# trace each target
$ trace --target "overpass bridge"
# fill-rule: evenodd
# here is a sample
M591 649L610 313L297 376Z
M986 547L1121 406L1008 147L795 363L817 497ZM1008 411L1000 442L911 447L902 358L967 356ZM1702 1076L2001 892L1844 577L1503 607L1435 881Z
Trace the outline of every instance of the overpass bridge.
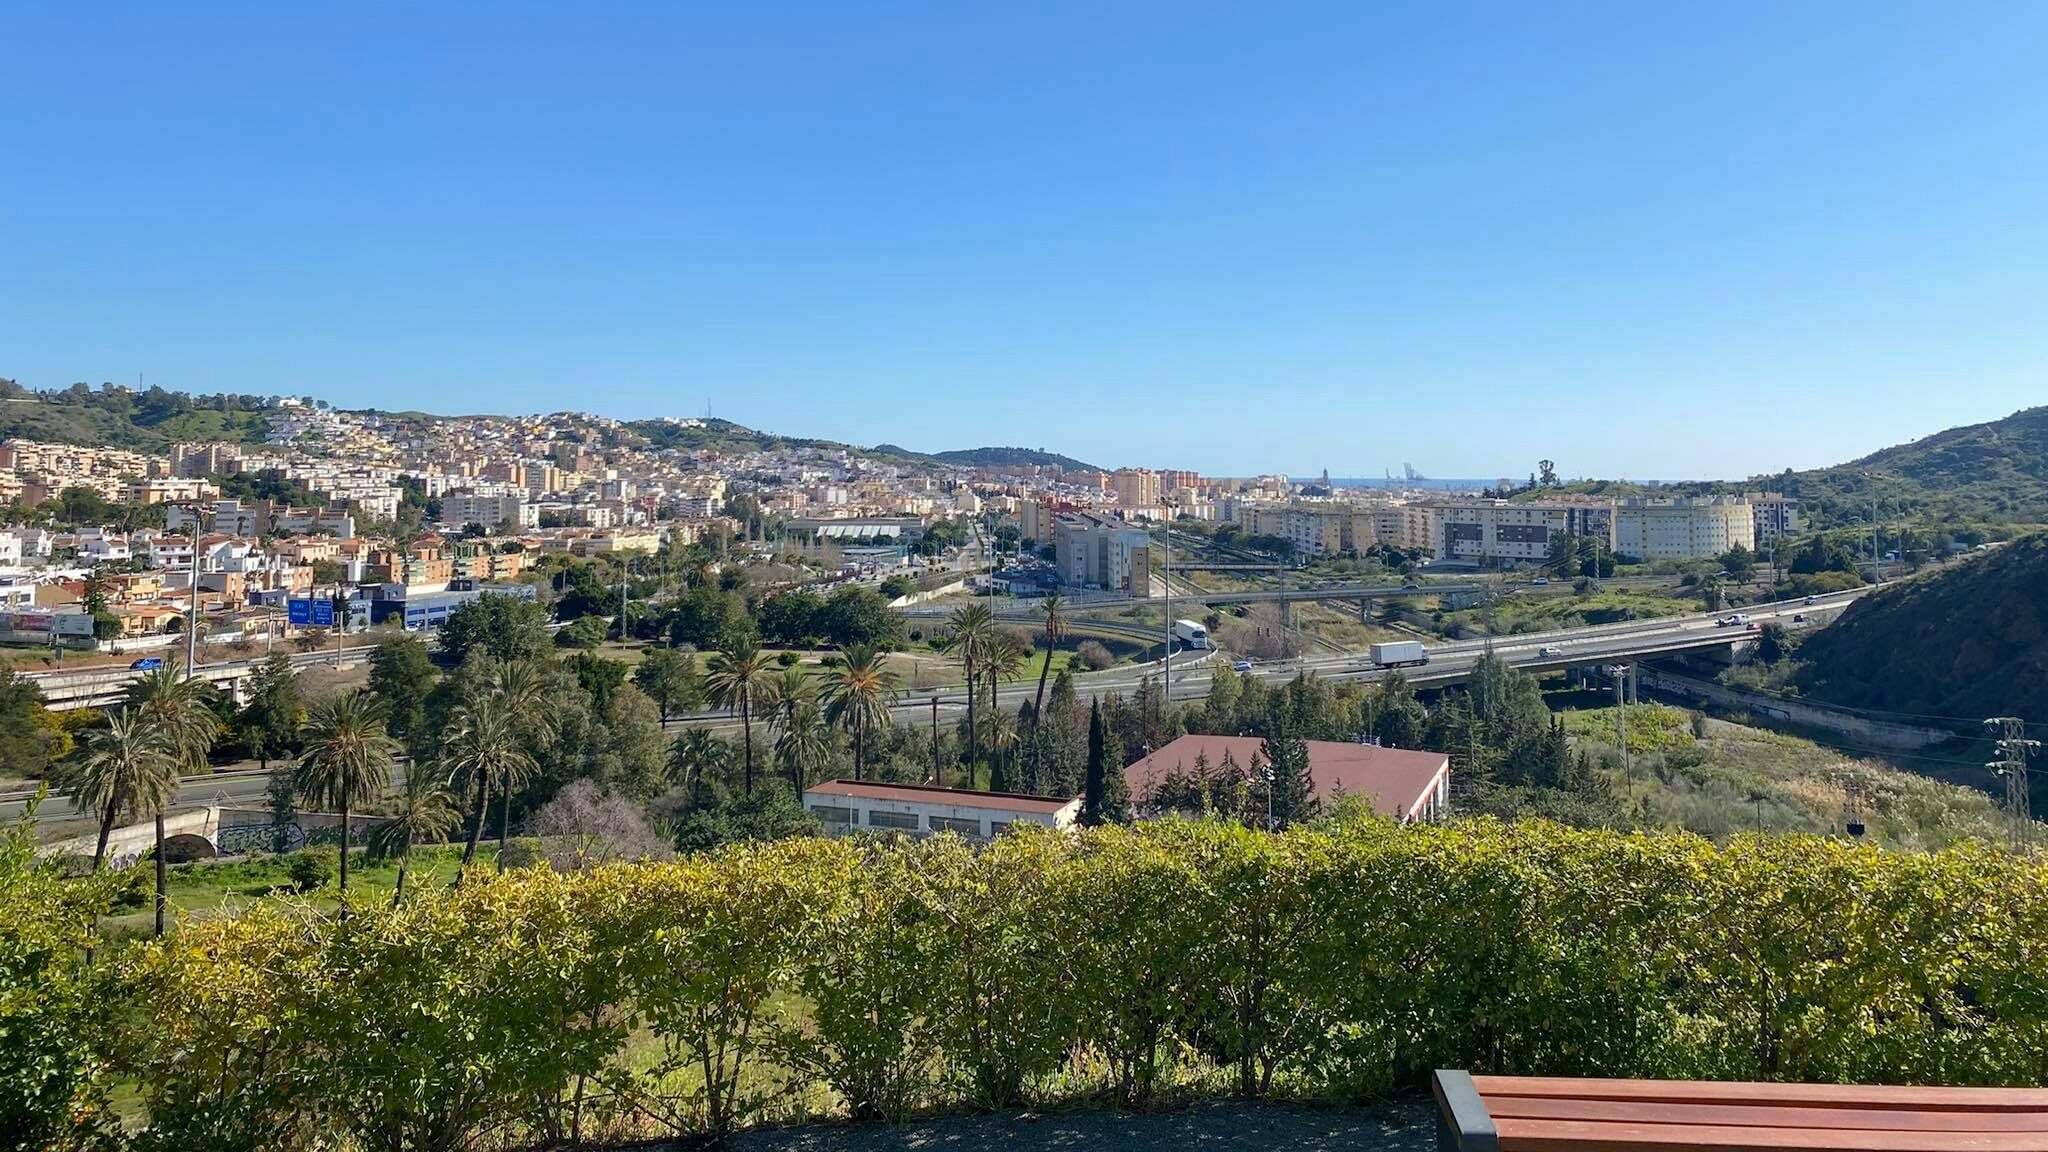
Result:
M90 707L106 707L120 702L130 684L141 677L142 673L118 664L75 669L55 669L26 673L42 692L46 708L58 711ZM244 682L250 678L266 657L251 658L200 664L193 677L207 682L241 702ZM294 669L328 666L348 667L367 661L373 647L343 648L338 665L334 649L290 654Z
M288 851L316 843L340 843L342 818L338 813L296 812L282 822L267 808L247 808L211 805L169 813L164 817L165 862L176 863L256 852ZM117 827L109 834L107 866L118 869L138 863L155 845L154 822ZM43 856L91 858L97 847L97 833L46 843L37 850ZM361 844L371 829L388 822L388 818L351 813L348 824L350 843Z

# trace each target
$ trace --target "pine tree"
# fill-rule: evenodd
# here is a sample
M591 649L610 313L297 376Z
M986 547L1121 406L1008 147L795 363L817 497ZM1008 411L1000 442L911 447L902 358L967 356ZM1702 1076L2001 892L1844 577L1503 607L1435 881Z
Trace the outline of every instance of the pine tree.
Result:
M1298 735L1286 701L1276 698L1268 719L1266 736L1261 748L1261 757L1271 778L1273 817L1280 826L1311 818L1316 810L1306 741Z

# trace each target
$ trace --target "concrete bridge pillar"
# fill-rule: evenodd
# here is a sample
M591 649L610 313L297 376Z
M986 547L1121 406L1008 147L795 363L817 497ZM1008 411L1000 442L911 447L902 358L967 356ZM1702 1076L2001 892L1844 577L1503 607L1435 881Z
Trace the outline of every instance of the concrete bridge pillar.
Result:
M1278 611L1280 624L1284 627L1291 627L1290 600L1283 598L1278 601Z

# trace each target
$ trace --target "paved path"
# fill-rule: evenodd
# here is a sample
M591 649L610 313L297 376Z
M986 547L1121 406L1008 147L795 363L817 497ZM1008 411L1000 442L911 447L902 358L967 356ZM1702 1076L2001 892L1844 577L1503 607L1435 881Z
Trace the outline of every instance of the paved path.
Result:
M1067 1152L1078 1150L1130 1152L1428 1152L1435 1147L1434 1114L1427 1099L1412 1099L1373 1108L1207 1102L1179 1111L1147 1114L1100 1110L952 1117L897 1126L815 1125L745 1133L727 1145L738 1152Z

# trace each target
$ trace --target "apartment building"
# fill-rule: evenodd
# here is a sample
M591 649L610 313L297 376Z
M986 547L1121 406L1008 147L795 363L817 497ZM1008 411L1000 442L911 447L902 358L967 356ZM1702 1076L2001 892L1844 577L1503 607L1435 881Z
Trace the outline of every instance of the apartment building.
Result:
M1142 530L1099 515L1077 513L1059 516L1054 525L1055 564L1060 580L1069 585L1127 591L1142 595L1149 589L1149 535Z
M1616 556L1643 561L1716 557L1738 546L1753 547L1756 537L1752 505L1741 497L1706 497L1687 499L1631 499L1623 501L1614 511L1615 533L1613 546Z
M1777 493L1745 494L1752 509L1754 532L1754 549L1767 550L1773 541L1798 536L1803 526L1800 501Z
M1421 503L1404 503L1375 508L1369 514L1374 542L1409 552L1421 552L1434 555L1438 546L1438 513L1434 506Z
M1126 507L1150 507L1160 503L1161 493L1160 477L1158 473L1145 469L1124 468L1118 470L1109 477L1110 488L1119 504Z
M1610 502L1466 500L1441 502L1435 505L1436 533L1434 553L1438 558L1486 564L1525 564L1546 560L1555 539L1562 536L1598 538L1613 545L1614 509Z
M522 529L538 528L540 507L527 501L523 496L507 495L481 495L473 493L456 493L442 498L441 522L452 525L477 524L490 529L508 521Z

